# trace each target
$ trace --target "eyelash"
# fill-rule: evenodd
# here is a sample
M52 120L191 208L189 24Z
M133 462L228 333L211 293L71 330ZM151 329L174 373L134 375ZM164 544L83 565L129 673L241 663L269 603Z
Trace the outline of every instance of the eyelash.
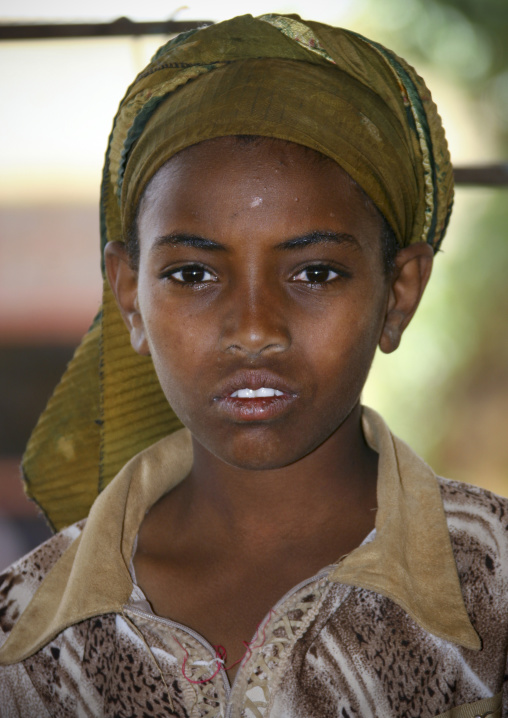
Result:
M163 276L178 284L185 286L193 286L207 284L217 281L217 277L200 264L188 264L169 271L164 273ZM346 276L346 272L341 272L325 264L315 264L306 266L291 278L293 282L299 282L313 286L321 286L335 281ZM326 278L322 278L318 279L314 276L314 282L308 275L313 272L317 274L326 272ZM198 278L189 276L185 277L185 273L197 275L202 275ZM302 275L306 275L306 279L301 279ZM330 274L335 275L330 278Z
M292 277L292 280L296 282L301 282L312 285L324 285L332 282L345 276L345 273L342 273L325 264L313 264L305 267ZM308 274L313 271L316 273L327 273L327 279L316 280L316 276L313 281L309 278ZM306 279L298 279L304 274L308 275ZM335 276L330 277L330 273Z
M204 267L198 264L188 264L167 272L165 272L163 276L178 284L183 285L191 286L207 284L216 280L216 277L208 270ZM184 277L185 271L193 272L196 274L206 275L197 280L194 276L194 281L186 281ZM176 277L180 274L180 278Z

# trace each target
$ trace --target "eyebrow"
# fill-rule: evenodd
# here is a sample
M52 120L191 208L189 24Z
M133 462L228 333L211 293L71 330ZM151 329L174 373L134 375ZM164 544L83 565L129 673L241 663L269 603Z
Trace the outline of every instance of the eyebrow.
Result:
M314 245L323 244L331 244L335 245L346 244L360 248L359 242L353 235L346 233L339 233L331 231L316 231L304 235L287 240L277 245L275 249L288 250L299 249Z
M166 246L182 246L214 251L227 251L227 247L219 243L201 236L182 232L177 232L157 237L152 247L152 250L156 250L161 247Z
M359 241L352 235L347 233L339 233L331 231L316 231L287 240L275 246L276 250L287 250L302 249L312 245L327 244L337 245L346 244L360 249ZM152 247L152 251L164 246L182 246L211 251L229 251L226 246L218 242L196 235L183 232L177 232L157 237Z

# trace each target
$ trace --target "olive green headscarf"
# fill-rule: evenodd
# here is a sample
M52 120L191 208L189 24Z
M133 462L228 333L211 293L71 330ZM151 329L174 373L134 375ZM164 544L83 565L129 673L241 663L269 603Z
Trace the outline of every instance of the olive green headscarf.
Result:
M249 15L181 35L164 45L127 91L115 119L106 155L101 196L101 246L112 240L123 240L147 183L167 159L186 147L214 137L252 134L292 141L312 148L335 160L360 185L390 223L401 246L424 240L438 249L446 227L453 196L452 168L441 122L424 82L408 64L386 48L355 33L290 16L267 15L255 18ZM86 516L95 497L133 455L181 426L161 390L150 358L135 354L109 286L104 282L102 310L81 344L32 435L23 462L27 494L40 505L56 529Z

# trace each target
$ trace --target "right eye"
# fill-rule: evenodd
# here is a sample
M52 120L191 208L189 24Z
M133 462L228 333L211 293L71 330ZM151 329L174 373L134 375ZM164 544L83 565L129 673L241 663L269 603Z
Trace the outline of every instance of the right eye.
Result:
M207 270L203 266L196 264L189 264L166 273L167 277L176 282L183 284L200 284L215 281L215 277Z

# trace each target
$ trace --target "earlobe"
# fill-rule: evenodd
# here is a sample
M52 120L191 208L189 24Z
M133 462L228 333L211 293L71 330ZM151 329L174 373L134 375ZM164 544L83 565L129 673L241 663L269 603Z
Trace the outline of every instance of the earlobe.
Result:
M110 286L115 296L120 312L129 332L132 346L137 353L143 355L150 355L142 316L139 309L138 296L138 271L131 266L125 245L121 242L116 241L107 243L104 251L105 267Z
M391 353L398 348L404 331L410 322L418 306L431 273L433 258L433 250L430 245L420 242L401 249L398 253L395 262L395 268L391 280L391 284L383 328L379 342L380 349L385 353Z

